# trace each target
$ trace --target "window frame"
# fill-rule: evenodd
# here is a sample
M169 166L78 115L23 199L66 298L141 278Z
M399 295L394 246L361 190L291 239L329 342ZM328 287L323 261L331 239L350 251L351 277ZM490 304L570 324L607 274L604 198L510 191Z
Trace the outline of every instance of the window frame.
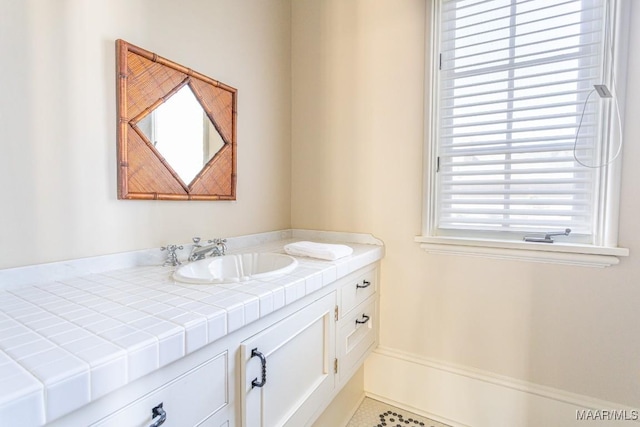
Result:
M597 267L604 267L619 264L619 257L629 256L629 249L618 247L618 221L622 155L600 172L598 177L601 194L596 206L597 223L593 244L563 242L560 238L552 244L527 242L504 238L494 233L475 232L465 236L463 231L449 235L438 235L436 226L438 195L436 172L438 153L438 113L436 106L439 96L438 73L440 37L439 17L441 0L427 1L426 25L425 44L425 105L423 203L422 234L415 239L425 251L433 253L465 255ZM613 74L615 79L620 119L624 124L624 111L628 30L630 0L605 0L605 7L609 7L613 50L610 70L605 78L610 88ZM614 148L608 141L621 141L618 126L610 125L606 131L605 154L613 155ZM610 112L605 120L612 121Z

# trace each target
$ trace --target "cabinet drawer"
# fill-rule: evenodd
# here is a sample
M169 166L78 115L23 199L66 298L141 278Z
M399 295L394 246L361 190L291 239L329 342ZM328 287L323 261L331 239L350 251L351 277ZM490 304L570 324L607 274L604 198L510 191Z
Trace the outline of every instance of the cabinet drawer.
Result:
M377 287L377 269L373 269L351 278L347 278L340 291L340 306L341 317L348 315L351 310L376 293Z
M371 298L356 308L347 316L339 322L337 349L339 365L338 373L340 382L351 377L353 372L360 364L373 348L376 342L377 330L377 309L375 296Z
M224 352L169 382L150 393L140 398L116 412L91 426L134 426L147 427L159 418L153 420L152 409L162 402L166 416L166 421L162 426L169 427L185 427L198 425L228 405L228 388L229 384L228 373L228 353Z

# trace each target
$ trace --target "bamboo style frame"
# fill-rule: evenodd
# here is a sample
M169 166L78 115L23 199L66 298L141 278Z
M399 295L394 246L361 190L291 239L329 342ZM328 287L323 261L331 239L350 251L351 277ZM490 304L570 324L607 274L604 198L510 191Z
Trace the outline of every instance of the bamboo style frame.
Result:
M117 62L117 103L118 129L117 133L118 167L118 199L161 200L236 200L237 130L237 90L220 82L120 39L116 42ZM185 183L137 126L139 121L164 102L185 85L189 85L191 89L222 138L224 145L209 161L190 183Z

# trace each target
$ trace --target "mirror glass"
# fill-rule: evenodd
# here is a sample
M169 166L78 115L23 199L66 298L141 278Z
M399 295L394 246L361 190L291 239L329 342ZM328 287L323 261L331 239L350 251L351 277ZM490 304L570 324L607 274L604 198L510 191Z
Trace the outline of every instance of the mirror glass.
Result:
M185 85L168 99L138 122L137 126L184 182L188 185L209 161L224 145L224 141L188 85Z

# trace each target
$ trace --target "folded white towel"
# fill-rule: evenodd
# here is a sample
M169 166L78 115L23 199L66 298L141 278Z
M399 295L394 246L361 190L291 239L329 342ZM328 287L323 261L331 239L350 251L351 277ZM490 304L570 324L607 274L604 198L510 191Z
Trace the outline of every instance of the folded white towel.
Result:
M294 256L303 256L317 258L327 260L334 260L351 255L353 251L352 247L340 244L335 244L319 243L307 241L301 241L285 245L284 248L285 252Z

